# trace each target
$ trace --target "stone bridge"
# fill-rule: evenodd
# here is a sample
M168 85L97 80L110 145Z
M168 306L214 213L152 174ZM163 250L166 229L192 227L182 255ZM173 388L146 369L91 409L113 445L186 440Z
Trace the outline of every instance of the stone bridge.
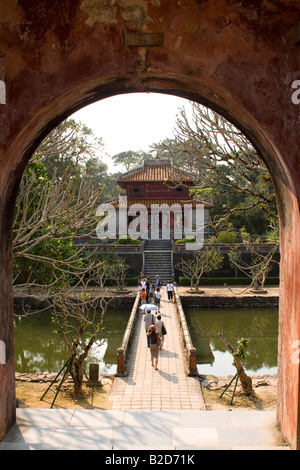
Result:
M158 371L153 368L150 361L150 352L147 346L143 317L143 312L139 307L139 296L134 304L122 344L118 351L118 357L117 376L114 380L111 396L113 402L112 409L126 410L174 410L178 409L201 410L205 409L196 363L196 351L193 347L178 293L175 293L174 302L169 302L164 288L160 311L167 330L163 347L159 354L158 365Z

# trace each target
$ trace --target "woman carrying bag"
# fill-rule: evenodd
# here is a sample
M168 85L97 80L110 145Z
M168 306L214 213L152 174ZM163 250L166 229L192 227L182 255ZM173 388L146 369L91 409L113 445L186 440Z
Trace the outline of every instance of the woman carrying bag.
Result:
M164 335L168 334L167 333L164 322L161 319L161 315L159 315L157 316L156 327L156 331L159 335L161 340L160 348L161 350L164 342Z
M150 338L150 343L151 363L154 368L155 366L155 370L157 370L158 362L159 350L161 341L160 339L160 335L157 333L155 325L151 325L148 330L147 334Z

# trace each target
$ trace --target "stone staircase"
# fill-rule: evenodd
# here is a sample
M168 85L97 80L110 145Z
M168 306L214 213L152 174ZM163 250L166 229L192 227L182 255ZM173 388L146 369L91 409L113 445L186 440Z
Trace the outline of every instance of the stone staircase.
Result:
M159 239L157 240L145 240L144 247L144 273L145 277L149 277L151 281L155 282L156 276L158 274L160 278L163 285L167 284L169 280L173 280L172 252L172 247L171 240L165 240Z

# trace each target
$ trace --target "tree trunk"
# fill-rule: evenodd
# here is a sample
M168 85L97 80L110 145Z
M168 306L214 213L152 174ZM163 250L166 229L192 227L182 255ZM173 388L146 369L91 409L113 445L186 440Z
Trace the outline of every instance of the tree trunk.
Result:
M72 365L70 369L70 373L72 377L74 385L74 392L77 396L78 395L82 394L83 378L83 373L84 375L83 368L83 362L82 362L76 357L74 357Z
M245 372L240 358L234 355L235 360L234 363L238 373L240 374L239 377L243 390L246 395L250 395L253 391L252 386L252 380L250 377L249 378Z
M246 395L250 395L253 391L252 386L252 378L248 377L244 370L240 357L237 356L233 347L224 336L220 331L219 335L221 339L226 346L229 351L233 354L234 360L234 364L236 368L238 373L240 374L239 377L243 390Z

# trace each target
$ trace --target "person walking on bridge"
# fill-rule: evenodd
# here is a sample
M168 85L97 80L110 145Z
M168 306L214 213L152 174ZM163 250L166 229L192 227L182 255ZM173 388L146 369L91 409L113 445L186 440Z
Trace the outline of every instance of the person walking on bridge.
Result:
M155 325L156 321L155 317L151 312L149 309L145 314L144 317L145 329L147 337L147 345L150 349L150 338L148 334L149 329L151 325Z
M161 342L160 347L160 349L162 349L164 341L164 334L166 334L167 333L165 325L162 319L161 320L161 315L158 315L157 318L156 325L155 323L156 328L156 332L159 334Z
M158 312L160 308L160 304L162 295L160 291L160 289L157 289L154 295L154 298L155 304L158 308Z
M169 281L166 288L168 297L168 300L171 301L173 300L173 294L174 286L170 279Z
M157 289L161 289L162 285L161 281L158 274L157 276L156 274L156 287Z
M160 342L160 335L157 333L155 325L151 325L147 333L147 334L150 339L150 343L151 363L154 368L155 366L155 370L159 369L158 368L158 361Z

